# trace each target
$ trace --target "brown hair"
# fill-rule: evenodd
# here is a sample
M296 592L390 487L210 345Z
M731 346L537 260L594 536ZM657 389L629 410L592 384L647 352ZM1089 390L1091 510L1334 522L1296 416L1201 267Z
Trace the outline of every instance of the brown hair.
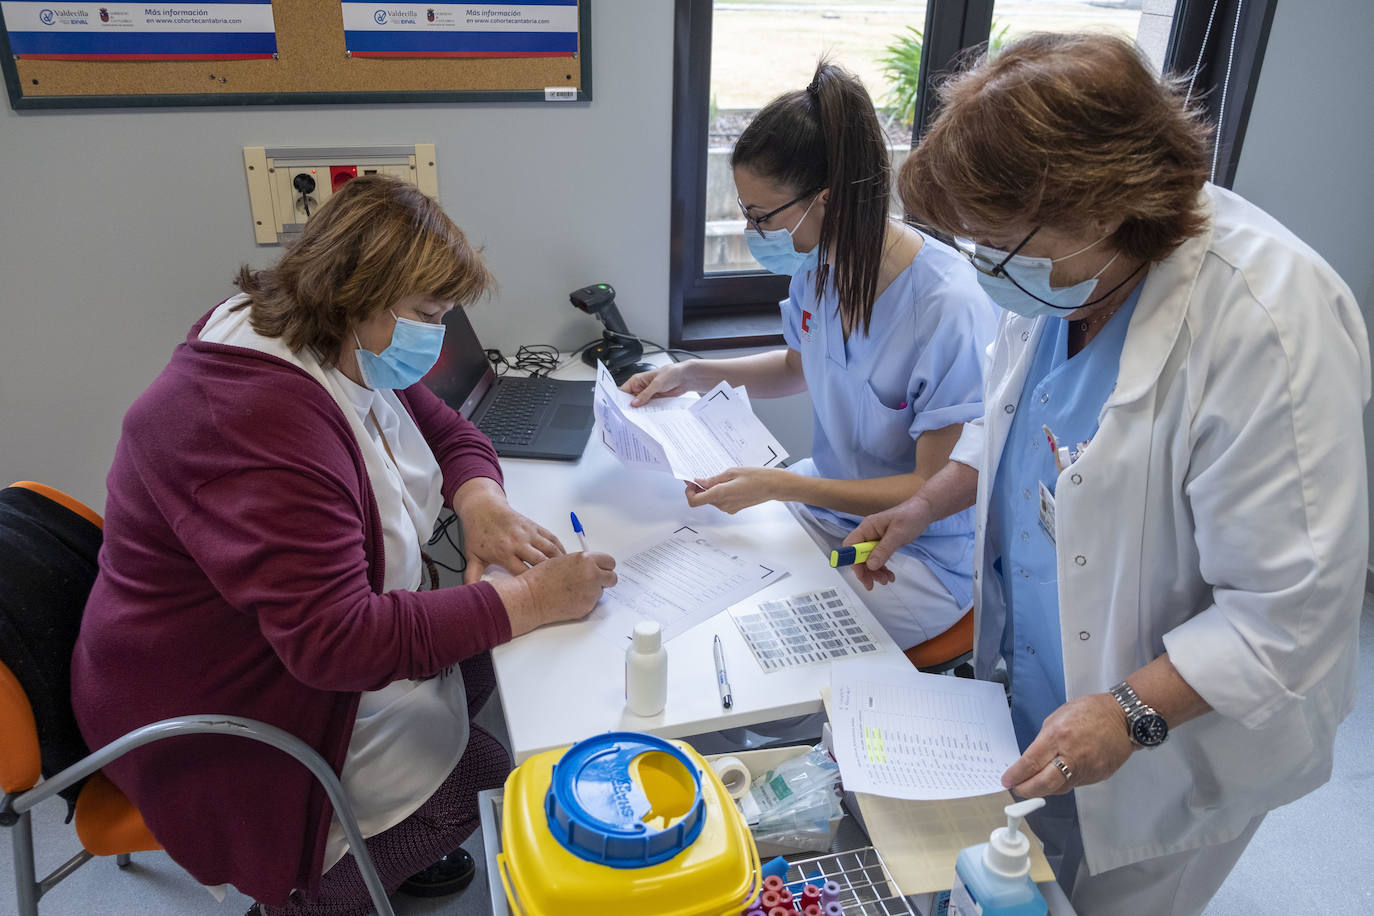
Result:
M816 295L819 300L832 279L837 293L837 308L847 327L860 327L867 336L883 254L888 212L890 169L885 137L866 88L858 77L822 58L809 87L779 96L760 111L741 134L731 155L731 167L744 167L800 195L830 190L817 246L822 253L834 251L834 278L824 256L816 272Z
M1008 227L1046 226L1063 231L1079 231L1096 222L1122 221L1111 242L1127 256L1155 262L1204 228L1206 221L1196 196L1208 177L1209 129L1198 112L1186 106L1179 82L1158 78L1131 43L1111 35L1035 33L1011 44L946 82L939 91L944 108L900 172L899 191L909 216L951 234L980 238L995 237Z
M271 268L256 272L243 265L234 283L249 296L250 322L258 334L281 339L294 350L312 347L327 364L335 363L350 329L409 295L420 294L467 306L489 288L493 281L476 250L436 202L411 185L385 176L369 175L350 180L309 218L298 242Z

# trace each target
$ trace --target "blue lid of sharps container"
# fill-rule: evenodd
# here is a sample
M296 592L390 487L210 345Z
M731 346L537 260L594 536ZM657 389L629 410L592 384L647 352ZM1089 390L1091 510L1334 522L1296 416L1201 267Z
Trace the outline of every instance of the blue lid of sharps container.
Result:
M667 861L692 844L702 832L706 814L699 773L685 754L669 742L651 735L631 732L613 732L587 739L571 747L554 767L544 806L550 831L564 848L586 860L618 868L644 867Z

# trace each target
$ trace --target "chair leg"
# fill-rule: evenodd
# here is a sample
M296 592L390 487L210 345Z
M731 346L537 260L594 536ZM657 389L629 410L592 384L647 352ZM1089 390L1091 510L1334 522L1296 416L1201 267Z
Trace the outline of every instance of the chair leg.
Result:
M131 855L127 853L117 854L116 861L118 867L123 868L127 867L131 862Z
M17 910L18 916L38 916L37 904L40 893L35 867L34 851L30 813L26 811L19 816L18 822L12 830Z

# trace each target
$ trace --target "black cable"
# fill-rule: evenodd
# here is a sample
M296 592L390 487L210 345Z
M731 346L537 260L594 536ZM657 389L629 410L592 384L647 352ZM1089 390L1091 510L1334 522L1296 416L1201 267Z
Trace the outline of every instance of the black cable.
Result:
M588 349L604 341L607 335L625 340L636 341L649 348L644 355L666 352L674 362L680 362L679 353L691 358L700 358L699 354L682 348L672 348L626 333L606 329L603 334L566 353L549 344L520 345L513 357L507 357L500 349L490 348L485 350L486 357L498 375L503 376L512 369L522 372L531 377L545 377L582 354Z
M554 346L547 344L520 345L513 357L507 357L499 349L488 349L485 356L499 375L504 375L512 369L522 372L530 377L545 377L559 367L561 352Z
M690 358L702 358L698 353L688 350L680 348L669 348L648 340L642 340L642 343L654 349L645 352L645 356L660 352L668 354L676 363L681 361L676 354L684 354Z
M431 537L427 542L426 546L433 546L438 543L441 537L447 541L462 562L462 566L457 569L430 557L431 561L436 565L461 576L465 571L467 567L466 556L453 539L450 529L458 519L456 514L450 512L447 516L438 522Z

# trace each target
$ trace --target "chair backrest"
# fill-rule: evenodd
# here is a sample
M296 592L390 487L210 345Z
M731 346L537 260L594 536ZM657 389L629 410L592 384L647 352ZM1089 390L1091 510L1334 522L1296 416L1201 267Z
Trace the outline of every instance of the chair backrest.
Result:
M0 664L0 790L9 795L27 790L37 783L41 775L41 758L35 722L31 706L21 685L7 666Z
M70 692L71 656L87 598L95 579L102 535L100 515L62 492L37 484L23 482L0 490L0 554L6 558L0 566L0 662L7 668L12 680L0 679L0 698L6 707L0 711L0 726L22 732L25 719L18 701L26 699L36 731L43 775L52 775L89 754L72 712ZM6 731L0 754L5 757L4 772L24 773L30 764L31 744ZM69 803L75 799L79 785L63 792ZM15 697L16 686L23 696Z
M974 621L973 610L969 609L963 617L943 633L923 643L905 650L905 655L914 666L923 670L940 668L949 665L972 652L974 635Z

